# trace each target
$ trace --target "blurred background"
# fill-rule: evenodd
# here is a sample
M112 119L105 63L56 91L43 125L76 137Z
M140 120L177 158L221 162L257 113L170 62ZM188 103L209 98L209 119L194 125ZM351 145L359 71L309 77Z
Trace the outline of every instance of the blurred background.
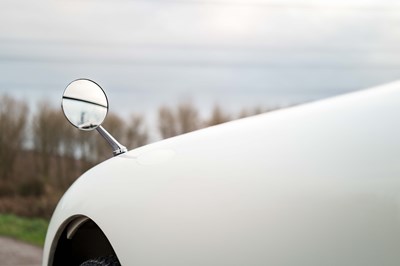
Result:
M122 143L130 148L234 119L349 92L397 80L400 76L400 2L393 0L161 0L1 0L0 8L0 213L48 219L61 195L80 174L99 162L111 156L111 151L97 133L81 133L70 126L61 113L60 103L63 90L75 78L89 78L100 84L109 95L110 113L104 126Z

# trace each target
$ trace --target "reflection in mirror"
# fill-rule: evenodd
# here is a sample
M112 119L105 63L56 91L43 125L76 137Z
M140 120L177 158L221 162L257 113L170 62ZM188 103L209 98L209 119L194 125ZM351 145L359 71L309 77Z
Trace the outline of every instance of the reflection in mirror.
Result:
M66 117L72 125L82 130L89 131L95 129L103 123L108 111L108 101L104 92L100 86L91 80L85 79L78 79L69 84L65 90L62 101L62 108Z

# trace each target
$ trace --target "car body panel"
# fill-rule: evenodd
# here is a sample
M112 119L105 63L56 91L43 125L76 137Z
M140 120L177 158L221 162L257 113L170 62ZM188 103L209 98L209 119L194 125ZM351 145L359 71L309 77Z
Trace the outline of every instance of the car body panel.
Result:
M109 239L122 265L162 265L166 266L231 265L400 265L400 150L398 117L400 113L400 82L376 88L247 118L187 134L142 147L106 161L88 171L74 183L61 200L53 216L47 235L43 265L48 265L57 236L70 218L83 215L95 221Z

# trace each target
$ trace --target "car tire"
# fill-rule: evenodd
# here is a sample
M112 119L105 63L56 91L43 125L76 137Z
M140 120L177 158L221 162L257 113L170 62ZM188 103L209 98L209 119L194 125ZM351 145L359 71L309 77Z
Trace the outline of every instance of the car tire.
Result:
M93 259L88 260L79 265L81 266L121 266L120 262L119 262L117 257L113 255L109 255L111 256L100 257Z

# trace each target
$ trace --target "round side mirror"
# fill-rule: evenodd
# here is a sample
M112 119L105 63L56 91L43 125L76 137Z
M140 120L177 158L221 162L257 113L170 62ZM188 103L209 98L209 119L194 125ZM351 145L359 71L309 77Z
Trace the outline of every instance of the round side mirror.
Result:
M88 131L95 129L103 123L108 111L108 101L105 93L101 87L96 83L87 79L79 79L70 83L65 89L62 100L62 107L64 114L70 123L81 130Z

